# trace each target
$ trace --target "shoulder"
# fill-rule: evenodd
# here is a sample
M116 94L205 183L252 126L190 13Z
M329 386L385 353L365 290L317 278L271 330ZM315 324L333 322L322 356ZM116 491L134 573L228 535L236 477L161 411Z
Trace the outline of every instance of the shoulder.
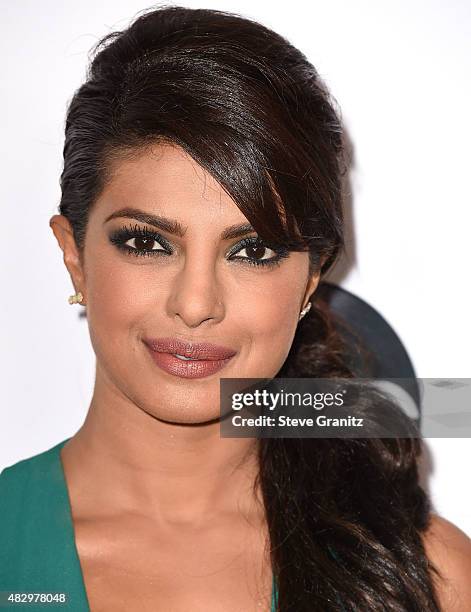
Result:
M5 500L6 496L13 493L29 479L33 471L43 462L45 453L40 453L40 454L20 460L13 464L6 466L0 473L0 500Z
M25 548L28 538L32 541L39 536L40 529L51 520L55 509L57 515L63 506L64 489L61 472L59 452L62 442L47 450L17 462L3 469L0 473L0 575L2 567L6 563L5 558L15 558L21 547Z
M61 447L66 441L62 441L51 448L35 455L19 461L4 468L0 473L0 510L5 511L6 508L21 501L23 506L28 495L36 495L46 489L51 482L56 482L60 476L60 471L58 474L59 460L59 452Z
M441 605L444 612L468 612L471 608L471 539L454 524L440 516L432 514L429 526L423 535L423 541L426 554L429 560L441 575L440 579L434 578L437 593Z

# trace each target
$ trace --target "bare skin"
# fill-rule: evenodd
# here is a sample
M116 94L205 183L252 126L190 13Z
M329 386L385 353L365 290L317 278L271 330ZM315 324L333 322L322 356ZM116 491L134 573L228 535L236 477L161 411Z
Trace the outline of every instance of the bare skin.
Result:
M426 554L439 571L442 577L438 580L434 579L435 585L441 608L445 612L469 612L471 608L471 539L462 531L451 522L437 515L432 515L431 523L423 538Z
M97 357L95 388L84 426L63 447L61 456L71 501L76 541L88 598L93 612L137 609L158 612L250 612L270 609L272 581L265 516L260 492L253 487L257 472L256 439L220 438L219 422L219 377L271 377L279 371L290 349L300 313L318 284L319 276L308 276L308 253L292 253L277 266L254 266L242 261L230 261L228 254L243 238L220 240L221 232L232 225L247 223L247 219L214 179L179 148L161 144L137 159L116 162L114 175L93 208L88 223L83 257L79 255L68 219L56 214L50 221L76 291L82 291L92 343ZM185 340L208 341L234 348L238 353L222 371L202 379L183 379L160 370L150 359L142 337L174 336ZM150 227L144 223L122 218L105 221L109 215L128 206L177 220L186 230L183 238L155 229L173 246L172 256L141 256L124 253L108 240L111 233L125 225ZM237 255L243 258L254 256L241 247ZM264 259L277 255L267 248ZM156 242L151 249L163 248Z

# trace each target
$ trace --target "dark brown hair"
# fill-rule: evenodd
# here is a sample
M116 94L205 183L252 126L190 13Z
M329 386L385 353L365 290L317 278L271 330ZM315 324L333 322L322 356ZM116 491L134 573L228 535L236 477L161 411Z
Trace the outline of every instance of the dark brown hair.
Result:
M264 241L309 253L311 271L327 272L344 248L342 202L343 130L336 106L310 61L284 38L260 24L230 12L163 5L143 12L125 31L108 34L98 43L84 83L75 93L69 105L66 122L60 213L70 220L78 248L83 251L89 212L109 177L111 161L137 153L158 141L178 144L222 185ZM261 439L259 477L269 529L272 566L278 587L278 610L285 612L350 610L428 612L440 610L431 581L431 566L424 553L421 536L430 518L428 499L418 483L417 460L421 448L419 439ZM291 350L278 376L311 377L355 376L345 362L342 343L325 304L315 298L312 311L300 322Z

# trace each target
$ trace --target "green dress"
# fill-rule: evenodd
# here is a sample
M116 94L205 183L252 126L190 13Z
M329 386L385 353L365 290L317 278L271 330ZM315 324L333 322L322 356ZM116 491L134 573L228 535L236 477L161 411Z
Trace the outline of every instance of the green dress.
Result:
M2 471L0 477L0 609L19 609L35 611L56 609L77 612L89 612L90 610L76 545L70 502L60 455L60 450L70 437L48 450L18 462ZM44 594L43 598L56 604L29 603L25 605L13 604L8 605L7 592L17 593ZM274 580L272 593L271 612L275 611L278 594Z

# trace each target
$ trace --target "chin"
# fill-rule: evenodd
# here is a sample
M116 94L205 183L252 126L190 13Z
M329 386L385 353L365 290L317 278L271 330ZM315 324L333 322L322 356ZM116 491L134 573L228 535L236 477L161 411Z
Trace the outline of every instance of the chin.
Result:
M184 410L179 410L174 408L170 408L167 410L163 410L161 406L158 410L147 410L148 414L163 422L176 425L201 425L205 424L216 423L219 421L220 415L219 410L198 410L196 406L192 412L191 407L187 405Z
M220 418L220 386L219 379L213 381L210 386L206 380L204 387L187 383L177 388L167 381L164 383L160 382L152 395L155 401L150 400L148 393L140 404L147 413L162 421L177 424L201 424L216 421Z

